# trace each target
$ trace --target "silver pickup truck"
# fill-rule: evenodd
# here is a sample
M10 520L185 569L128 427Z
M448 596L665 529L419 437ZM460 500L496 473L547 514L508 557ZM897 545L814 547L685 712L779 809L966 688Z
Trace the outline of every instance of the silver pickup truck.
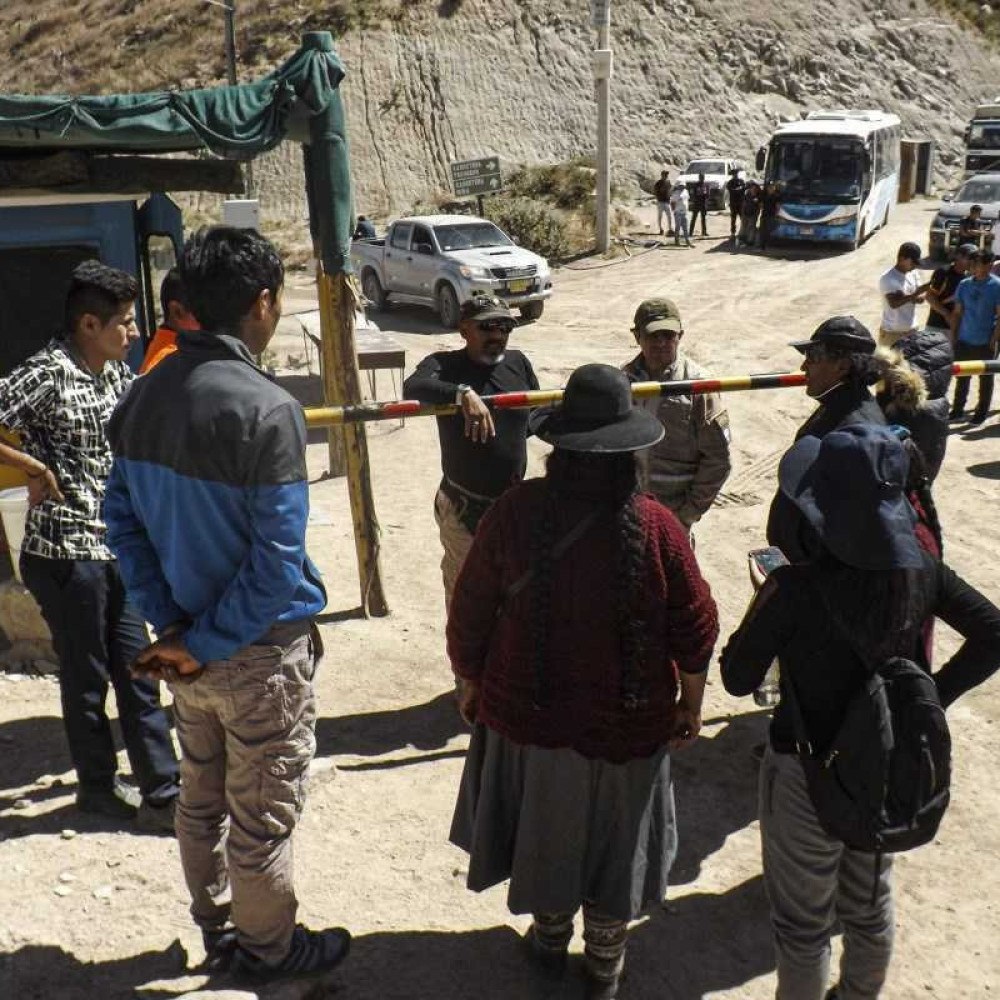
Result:
M444 326L453 329L458 325L460 305L479 291L498 296L530 322L541 317L545 301L553 293L550 267L544 258L518 246L493 223L476 217L439 215L405 218L392 223L384 239L363 239L352 242L351 255L365 296L376 311L384 309L389 298L435 307Z

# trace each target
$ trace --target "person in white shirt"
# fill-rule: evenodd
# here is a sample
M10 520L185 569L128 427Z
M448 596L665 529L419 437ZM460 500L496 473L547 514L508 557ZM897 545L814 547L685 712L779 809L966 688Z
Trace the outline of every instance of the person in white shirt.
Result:
M918 270L922 255L920 246L912 241L900 245L895 265L884 273L879 280L879 290L883 298L883 308L878 341L880 346L891 347L901 338L916 329L915 313L917 304L923 302L930 283L921 284Z
M693 246L689 237L688 220L689 193L687 188L682 182L676 182L671 192L670 204L674 217L674 231L675 245L679 245L682 235L687 247Z

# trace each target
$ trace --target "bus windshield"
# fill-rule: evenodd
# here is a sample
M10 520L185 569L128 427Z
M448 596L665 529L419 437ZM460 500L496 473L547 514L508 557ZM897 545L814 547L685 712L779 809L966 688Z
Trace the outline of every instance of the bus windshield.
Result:
M845 201L856 201L860 199L864 156L864 147L859 140L828 137L802 137L777 140L773 143L769 167L769 179L779 182L786 196L813 196Z
M968 141L968 147L982 149L1000 149L1000 122L985 124L972 124Z

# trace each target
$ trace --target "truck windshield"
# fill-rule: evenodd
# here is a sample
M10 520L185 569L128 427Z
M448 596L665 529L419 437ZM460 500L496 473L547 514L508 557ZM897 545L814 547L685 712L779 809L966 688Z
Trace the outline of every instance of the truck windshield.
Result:
M980 179L974 179L963 184L956 196L955 201L965 203L993 203L1000 202L1000 182L994 181L987 181Z
M778 181L786 195L801 196L815 196L840 200L858 200L860 197L864 147L858 140L827 137L810 137L799 139L784 139L773 143L769 160L768 179Z
M496 226L488 222L435 226L435 232L442 251L454 251L487 247L512 245L512 241Z
M709 175L713 174L717 175L726 173L724 161L706 160L696 160L690 162L683 173L696 175L701 174Z
M988 123L973 124L970 130L968 144L969 148L988 149L1000 149L1000 121Z

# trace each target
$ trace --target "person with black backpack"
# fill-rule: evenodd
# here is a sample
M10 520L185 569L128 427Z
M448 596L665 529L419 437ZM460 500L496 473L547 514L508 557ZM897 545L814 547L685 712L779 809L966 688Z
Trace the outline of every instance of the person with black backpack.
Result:
M945 565L920 548L914 530L914 514L904 494L908 471L905 447L888 428L862 422L796 442L779 465L779 487L803 515L809 527L809 561L779 567L768 577L721 656L722 679L729 694L751 695L777 656L780 669L780 695L760 773L759 801L764 877L771 908L780 1000L875 1000L885 981L892 945L891 853L931 841L949 801L950 739L943 709L1000 668L1000 610ZM941 618L966 639L956 654L933 675L920 631L930 616ZM829 990L830 941L839 920L845 936L839 983Z

